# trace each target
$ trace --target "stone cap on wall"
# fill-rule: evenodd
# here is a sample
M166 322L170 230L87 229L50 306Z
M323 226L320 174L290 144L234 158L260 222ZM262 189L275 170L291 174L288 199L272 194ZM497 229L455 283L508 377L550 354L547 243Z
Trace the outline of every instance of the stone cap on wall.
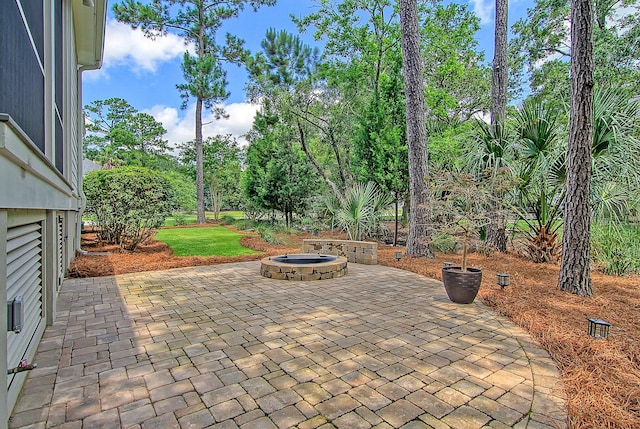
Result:
M377 242L372 242L334 239L303 239L303 253L317 253L342 256L346 257L349 262L371 265L377 265Z

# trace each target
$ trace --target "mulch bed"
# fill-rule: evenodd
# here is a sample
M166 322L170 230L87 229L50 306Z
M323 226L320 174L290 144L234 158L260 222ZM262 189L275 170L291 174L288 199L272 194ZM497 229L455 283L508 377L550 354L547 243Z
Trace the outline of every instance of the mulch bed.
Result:
M556 288L559 266L555 264L534 264L514 254L494 254L490 256L469 254L469 265L483 269L483 281L479 299L527 330L554 359L560 369L567 394L571 428L640 428L640 278L607 276L596 272L592 274L594 297L584 298L561 292ZM202 265L258 260L268 255L300 252L302 239L312 237L307 233L285 237L286 245L271 245L256 235L245 235L240 242L245 246L265 253L232 257L175 257L165 244L154 241L144 244L134 253L118 252L117 248L100 246L89 234L82 250L90 252L112 252L108 255L96 256L81 255L74 260L69 272L71 277L89 277ZM398 262L393 255L399 248L379 244L378 255L379 263L441 280L441 268L444 261L459 263L460 256L436 253L436 259L404 257ZM587 320L590 316L605 320L612 324L609 339L595 339L587 334ZM495 283L498 272L510 272L510 285L503 290ZM321 232L320 237L337 237L337 232Z

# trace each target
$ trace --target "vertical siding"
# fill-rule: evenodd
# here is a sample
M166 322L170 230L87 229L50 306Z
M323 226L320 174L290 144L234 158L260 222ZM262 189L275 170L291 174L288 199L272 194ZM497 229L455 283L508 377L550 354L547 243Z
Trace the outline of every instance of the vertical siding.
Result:
M45 83L43 73L43 0L33 0L17 2L12 0L3 2L0 11L0 30L3 34L0 38L0 98L0 112L9 114L43 153L45 152L45 125L44 117ZM25 18L32 27L28 28L25 22Z

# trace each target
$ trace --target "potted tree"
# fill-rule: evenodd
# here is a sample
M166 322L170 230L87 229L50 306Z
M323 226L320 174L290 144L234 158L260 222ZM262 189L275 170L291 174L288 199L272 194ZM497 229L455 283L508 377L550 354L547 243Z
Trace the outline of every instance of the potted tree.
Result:
M447 295L452 302L464 304L472 303L480 288L482 277L482 272L480 268L468 267L467 258L471 239L476 236L481 228L489 223L489 210L491 205L490 179L479 179L470 174L445 172L437 175L434 184L435 193L433 201L434 220L445 232L459 238L462 242L462 266L443 267L442 272L443 281Z

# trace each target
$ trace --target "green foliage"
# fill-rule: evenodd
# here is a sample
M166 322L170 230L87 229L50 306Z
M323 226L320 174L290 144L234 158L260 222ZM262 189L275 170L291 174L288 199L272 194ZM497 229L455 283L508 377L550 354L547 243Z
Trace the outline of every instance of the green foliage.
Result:
M383 228L381 221L385 211L388 207L391 201L390 196L384 192L373 182L368 182L367 184L357 183L347 189L336 207L335 202L328 205L329 210L335 210L335 219L338 225L347 232L349 239L359 241L380 234Z
M171 172L161 173L168 182L172 191L172 196L171 207L175 210L181 210L186 212L190 212L194 210L196 205L196 198L195 185L193 181L181 174L175 171L169 171Z
M237 256L241 255L259 253L251 249L243 247L240 243L241 235L221 226L211 228L207 227L162 229L156 233L155 239L163 242L172 248L174 255L179 256Z
M183 226L187 225L188 217L187 215L181 212L175 212L173 213L174 225L177 226Z
M520 211L520 217L527 226L519 230L525 237L525 253L530 260L540 263L557 261L562 246L558 240L561 223L564 198L565 169L564 164L565 150L560 138L562 130L558 117L558 110L547 103L532 98L526 101L517 111L514 124L517 141L517 152L518 162L515 167L516 173L520 180L516 196Z
M268 88L290 89L297 82L313 75L318 60L319 52L317 48L312 48L302 42L298 36L290 34L284 30L278 31L270 27L261 43L263 51L252 57L246 57L246 65L250 75L254 78L254 85L261 86L263 95Z
M595 224L591 230L591 253L594 264L605 273L611 275L622 276L640 272L640 248L637 243L640 242L640 227L635 224L628 224L620 228L612 228L608 226Z
M154 230L164 225L165 218L171 214L173 196L172 189L169 183L161 174L147 169L136 167L123 167L110 170L100 170L89 173L84 177L83 190L87 198L86 213L96 222L99 239L110 244L117 244L123 249L134 251L139 244L150 236Z
M285 242L279 238L273 228L263 224L259 224L256 229L260 235L262 239L271 244L276 245L282 244Z
M453 2L446 5L439 2L425 2L420 7L420 25L425 81L425 103L427 107L427 119L442 122L453 125L461 119L465 121L489 109L491 88L491 69L485 65L483 53L478 50L478 42L474 36L480 28L479 19L467 6Z
M441 231L439 231L432 235L432 245L435 251L443 253L455 253L458 247L458 240L454 237Z
M205 181L208 186L209 195L211 199L211 206L215 219L218 220L222 207L239 208L242 190L240 185L241 169L241 150L235 138L230 135L217 135L207 138L203 143L203 164ZM196 149L194 142L179 144L181 159L190 173L195 177Z
M569 71L570 49L570 0L538 0L527 12L527 17L520 20L513 25L512 30L515 35L510 42L511 57L518 58L527 68L533 93L558 106L569 102L570 86ZM593 43L594 79L597 86L605 86L620 87L630 95L638 94L639 74L637 63L640 58L640 46L636 43L640 32L639 9L637 0L631 0L623 2L609 1L595 2L593 6L594 20Z
M592 156L592 203L594 210L594 215L599 222L608 221L617 224L624 223L631 212L639 207L640 201L640 179L638 175L638 165L640 165L640 141L638 137L638 127L640 123L640 104L635 98L631 99L620 89L606 89L598 88L594 95L594 136Z
M429 168L437 170L459 171L464 165L463 149L466 141L468 141L472 132L472 123L468 122L453 126L450 126L442 122L431 121L427 123L429 159Z
M221 222L226 225L234 225L236 222L236 218L232 216L228 215L225 215L220 218L220 220Z
M125 100L120 98L112 98L105 100L97 100L85 106L84 111L87 133L83 141L84 152L87 157L108 167L131 165L151 167L159 162L158 157L167 156L168 145L166 140L162 138L166 132L161 123L155 120L151 115L139 112Z
M149 4L133 0L124 0L114 6L113 10L117 20L129 24L134 28L140 28L146 36L152 39L171 30L178 33L185 40L186 44L192 44L194 48L190 53L186 48L181 66L185 82L177 86L183 100L182 108L186 108L188 101L191 97L196 98L195 133L197 209L198 223L205 223L205 216L202 123L203 106L212 110L217 120L226 114L219 104L230 96L226 89L226 73L221 64L224 60L238 65L246 54L242 40L228 33L223 44L217 44L217 33L228 19L237 17L247 5L251 5L255 11L260 5L274 5L276 0L203 0L195 1L153 0Z
M395 198L402 198L408 191L409 172L408 167L408 149L406 139L406 128L403 81L399 61L389 73L380 76L380 89L379 94L374 94L367 109L361 116L354 142L354 152L355 158L353 164L358 179L362 182L374 181L386 192L393 194Z
M276 118L258 115L253 130L259 130L260 134L255 133L247 150L247 167L244 173L244 187L246 196L255 207L268 211L277 210L284 213L289 226L294 213L303 213L308 199L314 192L316 181L310 166L308 160L298 146L289 140L288 129L277 122ZM248 213L247 207L243 207L244 212Z

